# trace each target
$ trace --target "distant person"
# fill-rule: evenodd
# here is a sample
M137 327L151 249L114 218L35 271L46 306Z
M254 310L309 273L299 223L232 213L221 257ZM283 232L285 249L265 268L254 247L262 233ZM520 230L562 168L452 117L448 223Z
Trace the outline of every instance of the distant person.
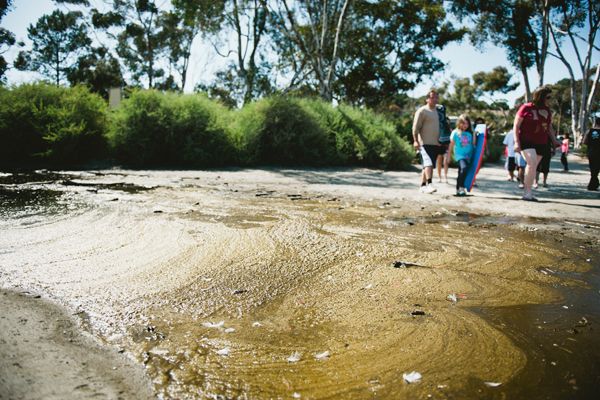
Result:
M563 166L563 171L568 173L569 169L567 156L568 156L570 142L569 138L569 134L570 133L566 132L562 140L561 149L561 162Z
M439 98L437 91L433 89L427 94L426 105L419 108L416 112L414 118L412 131L413 135L413 147L420 153L423 167L421 187L420 190L424 193L433 193L437 190L432 184L433 167L439 155L444 153L442 147L439 143L440 129L439 116L437 110L437 105Z
M521 152L527 163L524 179L524 192L522 200L529 201L539 201L532 195L532 188L537 167L541 159L549 139L554 147L561 145L555 137L551 122L551 112L549 107L552 97L552 89L547 86L543 86L536 89L533 94L533 101L522 105L519 109L515 117L513 129L515 133L515 143L514 148L516 152Z
M450 139L449 154L453 155L454 159L458 164L458 176L456 186L456 196L466 196L465 181L468 166L470 164L474 148L473 143L473 134L469 131L467 129L469 125L467 115L462 115L458 117L456 128L452 133Z
M505 167L508 172L508 181L515 181L515 175L514 173L516 168L516 164L514 146L514 133L511 129L504 137L503 143L506 147L506 160Z
M600 171L600 117L595 117L594 125L586 134L582 142L587 146L587 150L590 172L590 180L587 187L587 190L594 191L598 191L599 187L599 180L598 176Z

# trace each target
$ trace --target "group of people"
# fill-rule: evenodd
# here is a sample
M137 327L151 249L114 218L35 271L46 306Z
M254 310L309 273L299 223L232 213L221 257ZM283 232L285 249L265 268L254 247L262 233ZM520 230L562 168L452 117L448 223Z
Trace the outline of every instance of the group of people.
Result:
M439 94L433 88L428 94L425 105L419 108L415 114L413 124L413 144L416 150L420 155L423 167L420 190L424 193L433 193L438 190L432 185L433 177L434 163L437 164L438 175L441 182L441 172L443 167L445 182L448 183L447 174L450 158L453 157L458 166L458 176L456 184L456 196L467 196L465 181L469 165L472 160L473 153L477 143L477 137L474 133L473 126L469 117L465 114L458 116L455 130L450 130L450 125L443 106L438 104Z
M509 179L514 180L514 170L517 169L519 185L523 190L522 201L539 201L533 196L532 189L537 187L540 173L543 177L543 186L547 186L547 178L552 154L556 148L561 148L561 160L565 172L569 170L567 156L569 149L569 135L565 134L560 142L557 138L551 123L552 119L550 104L552 97L552 89L545 85L534 91L531 102L525 103L518 109L513 126L513 130L505 139L504 143L507 147ZM421 178L421 193L434 193L437 189L432 185L434 164L436 162L440 179L442 166L447 184L447 171L450 156L458 163L458 176L456 184L456 196L466 196L465 179L477 143L477 139L468 116L464 114L458 117L455 130L450 131L449 122L445 114L445 108L438 104L439 94L433 88L427 95L426 104L417 110L414 117L412 132L414 149L420 154L423 167ZM598 174L600 169L600 117L596 117L593 128L588 131L582 142L587 145L591 177L587 190L599 190Z

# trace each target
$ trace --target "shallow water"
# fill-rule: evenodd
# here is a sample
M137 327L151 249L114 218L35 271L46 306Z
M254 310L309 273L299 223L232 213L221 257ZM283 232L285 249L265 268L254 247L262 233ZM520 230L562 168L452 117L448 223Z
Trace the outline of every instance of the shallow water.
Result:
M557 230L553 221L477 215L454 210L417 211L400 203L383 205L268 188L234 188L225 182L181 179L145 172L118 176L119 181L142 190L120 191L115 174L72 174L68 179L79 184L66 186L61 179L50 179L42 187L23 182L9 184L14 198L21 200L0 206L2 215L18 215L29 203L18 194L21 189L61 192L34 204L41 213L7 220L0 242L0 284L38 290L87 316L90 330L109 343L122 347L146 367L159 398L428 398L592 398L598 386L600 352L600 338L592 332L600 319L597 228L588 226L589 234L574 234L567 224ZM419 383L406 384L403 373L418 371L424 376ZM53 206L67 211L57 215ZM457 303L446 298L456 293Z

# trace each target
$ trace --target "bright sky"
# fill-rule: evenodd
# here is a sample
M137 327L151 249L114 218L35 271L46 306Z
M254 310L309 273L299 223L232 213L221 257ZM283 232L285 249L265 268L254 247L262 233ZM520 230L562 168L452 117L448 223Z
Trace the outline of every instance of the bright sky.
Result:
M482 71L488 72L497 66L505 66L513 75L513 81L521 81L521 73L509 65L504 49L489 44L483 49L476 49L466 40L462 43L451 44L438 54L440 58L447 66L444 71L432 77L428 78L408 94L412 96L422 96L431 86L437 86L453 77L470 77L475 73ZM14 0L13 10L6 15L2 21L2 26L15 34L18 41L22 40L27 43L27 27L43 15L51 13L55 6L51 0ZM191 91L197 82L205 78L210 74L226 64L222 58L210 51L210 48L198 41L190 65L190 82L186 87L186 91ZM554 83L568 76L566 68L559 60L549 57L546 64L545 77L545 83ZM9 83L17 84L39 78L36 74L12 70L7 73ZM511 105L525 91L522 83L514 92L497 97L507 99ZM529 73L530 84L533 89L537 86L538 79L536 70L532 69ZM19 48L15 46L5 54L5 58L10 62L15 58ZM600 60L600 52L595 51L592 65L596 65ZM573 52L570 46L566 46L567 58L572 59ZM600 48L600 34L595 44Z

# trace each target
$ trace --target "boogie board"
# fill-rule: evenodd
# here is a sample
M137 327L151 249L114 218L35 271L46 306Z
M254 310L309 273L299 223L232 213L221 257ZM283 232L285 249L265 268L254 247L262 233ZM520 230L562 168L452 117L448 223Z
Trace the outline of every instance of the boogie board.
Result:
M465 189L469 192L471 191L477 174L481 166L483 159L484 152L486 144L487 137L486 133L487 129L485 124L478 124L475 128L475 132L477 140L477 143L472 156L471 161L467 169L464 185Z

